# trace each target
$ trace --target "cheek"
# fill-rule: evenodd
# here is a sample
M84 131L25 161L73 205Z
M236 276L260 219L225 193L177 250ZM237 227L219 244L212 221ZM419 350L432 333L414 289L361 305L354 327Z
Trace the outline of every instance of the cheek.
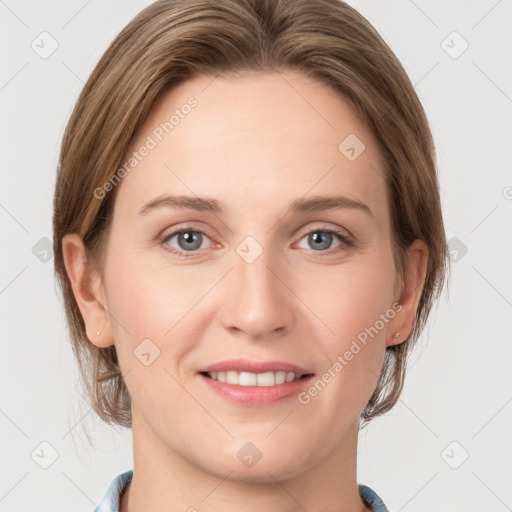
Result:
M341 266L334 273L331 268L326 274L318 274L314 280L304 281L301 294L308 298L307 305L322 320L321 324L316 317L313 321L325 334L317 338L321 340L325 363L324 373L318 376L329 389L330 399L324 398L336 409L342 395L344 406L339 409L339 415L345 414L347 409L358 409L363 407L374 389L383 361L386 337L389 323L396 314L392 307L393 301L394 267L391 259L383 258L351 265ZM318 383L317 388L322 389L323 383Z
M205 303L201 299L219 278L206 272L201 273L191 267L182 267L167 265L156 266L142 256L135 253L121 258L112 250L108 272L109 306L112 316L111 324L121 364L126 370L130 368L136 355L146 344L149 350L159 354L152 367L171 368L189 352L193 349L200 333L194 332L202 326L197 320L199 315L202 321L206 319L203 309ZM157 348L147 341L149 339Z
M384 258L379 261L375 260L353 265L340 265L336 271L331 268L303 282L301 295L307 298L306 302L313 313L321 319L325 325L327 334L324 339L334 348L342 348L361 333L360 338L364 338L364 333L372 327L376 326L379 333L374 338L385 334L387 323L381 320L392 307L393 299L394 270L391 263Z
M114 328L121 337L125 337L129 331L130 343L137 343L138 338L151 336L160 337L172 326L173 309L169 307L170 298L164 292L162 277L158 281L147 275L147 271L143 266L131 264L126 260L111 273L109 302L114 316Z
M189 279L189 272L168 266L156 266L148 256L148 251L139 253L131 247L124 250L113 250L109 253L108 272L109 301L112 305L112 311L118 321L123 323L132 336L148 336L152 335L160 339L172 328L191 306L190 302L197 293L198 281ZM122 247L121 240L118 247Z
M160 400L165 396L174 398L166 404L170 417L179 417L179 412L187 406L186 396L175 379L182 380L175 363L193 347L194 343L187 344L187 337L193 330L187 320L187 315L198 298L182 275L175 271L153 268L137 257L125 257L117 260L113 251L111 262L117 262L109 267L109 306L111 310L111 323L116 349L126 385L138 409L149 418L153 416L152 411L162 410Z

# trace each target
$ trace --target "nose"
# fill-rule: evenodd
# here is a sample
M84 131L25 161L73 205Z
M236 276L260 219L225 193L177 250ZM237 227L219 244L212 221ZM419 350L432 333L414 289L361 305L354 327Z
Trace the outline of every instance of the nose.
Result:
M283 271L283 264L272 257L272 251L265 249L251 264L235 253L234 257L234 267L223 281L222 298L222 312L221 316L223 326L234 333L243 333L249 338L255 340L264 340L278 334L282 335L290 329L294 321L294 296L291 290L289 272Z

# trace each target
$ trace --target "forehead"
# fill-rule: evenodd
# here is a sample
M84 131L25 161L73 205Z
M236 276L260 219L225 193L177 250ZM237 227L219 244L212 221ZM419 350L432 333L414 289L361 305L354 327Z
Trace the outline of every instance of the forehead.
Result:
M248 72L236 77L215 77L199 76L185 82L160 96L126 153L125 160L133 159L133 152L144 153L121 182L120 201L138 208L156 195L168 193L218 197L221 202L235 207L264 205L267 209L277 202L290 202L309 193L320 194L336 192L377 205L386 194L383 170L375 138L347 102L336 92L324 84L299 73L284 72L280 73ZM140 151L145 146L151 150Z

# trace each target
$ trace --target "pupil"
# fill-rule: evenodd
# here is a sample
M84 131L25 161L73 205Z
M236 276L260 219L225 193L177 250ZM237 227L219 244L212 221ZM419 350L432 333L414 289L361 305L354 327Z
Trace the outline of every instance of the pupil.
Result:
M332 236L330 233L326 232L322 232L320 233L315 233L311 235L313 242L318 243L318 242L322 243L322 238L326 238L327 240L326 242L324 239L324 246L320 248L324 248L324 249L328 248L330 244L330 240Z
M194 243L194 237L197 243L198 235L197 233L189 232L184 232L182 236L186 244ZM200 242L199 245L199 246L193 248L197 248L200 246Z

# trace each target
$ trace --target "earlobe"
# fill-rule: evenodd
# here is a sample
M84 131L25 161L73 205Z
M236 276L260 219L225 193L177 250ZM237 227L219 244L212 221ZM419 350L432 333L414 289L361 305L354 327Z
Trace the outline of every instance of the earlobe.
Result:
M85 323L87 337L93 344L99 347L107 347L114 344L109 321L109 317L102 285L98 275L90 275L86 268L86 258L85 249L82 238L76 233L64 235L62 242L62 248L65 267L72 287L73 293Z
M386 343L387 346L397 345L406 341L412 333L419 301L423 290L426 274L428 259L428 247L423 240L417 239L408 250L408 256L406 264L406 277L402 285L402 289L400 297L398 301L401 307L400 312L397 314Z

